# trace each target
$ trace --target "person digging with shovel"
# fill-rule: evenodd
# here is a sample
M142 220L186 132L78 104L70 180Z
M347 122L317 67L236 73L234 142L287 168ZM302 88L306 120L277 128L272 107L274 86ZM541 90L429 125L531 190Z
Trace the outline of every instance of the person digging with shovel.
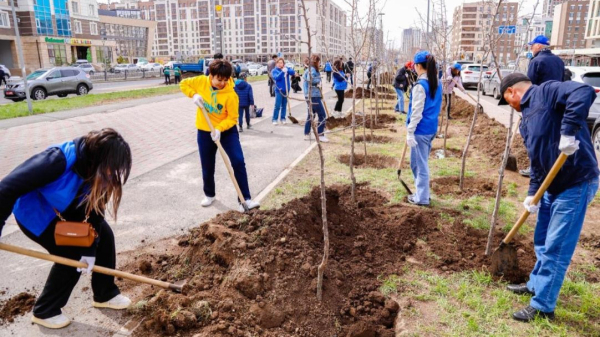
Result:
M99 131L92 131L82 137L52 146L26 160L0 181L0 233L8 217L13 213L19 227L24 234L52 254L86 263L88 268L77 268L55 263L52 267L43 290L33 308L32 322L53 329L65 328L72 321L61 313L81 275L91 273L93 297L92 306L100 308L126 309L132 302L121 294L114 282L114 276L91 272L94 265L115 268L116 262L115 237L104 216L108 210L116 218L122 195L122 188L131 173L132 157L129 145L116 130L106 128ZM56 239L57 223L66 220L93 227L96 237L91 236L90 246L78 246L64 245Z
M240 142L237 126L239 114L239 99L234 90L234 83L232 79L232 65L226 60L214 60L209 67L209 76L199 76L183 80L180 85L181 91L188 97L193 99L194 103L198 106L202 106L207 110L210 121L216 130L212 133L210 127L200 107L198 107L196 115L197 140L202 168L203 188L205 196L200 205L206 207L211 206L216 197L214 173L215 175L215 161L218 148L216 142L219 141L230 161L233 168L234 176L245 200L240 200L239 211L244 213L245 209L259 208L260 204L251 199L244 157ZM245 201L246 207L242 205Z
M523 203L528 212L538 214L534 237L534 248L537 260L527 283L520 285L509 285L508 290L518 294L529 294L533 296L529 305L513 314L515 320L526 322L533 320L536 316L553 320L555 316L554 312L559 293L578 241L585 217L587 207L594 197L598 189L598 177L600 173L591 138L586 122L589 110L596 97L594 89L585 83L549 81L539 85L533 85L528 77L518 72L505 76L501 83L501 98L499 105L509 105L523 115L520 129L531 164L531 173L528 194ZM568 157L538 204L532 204L533 197L561 152Z

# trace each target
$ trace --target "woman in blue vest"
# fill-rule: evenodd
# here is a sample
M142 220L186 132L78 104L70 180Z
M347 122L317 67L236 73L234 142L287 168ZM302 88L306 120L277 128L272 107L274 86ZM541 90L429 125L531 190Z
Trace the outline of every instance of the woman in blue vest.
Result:
M7 218L13 213L20 228L25 235L46 249L49 253L87 263L87 268L76 268L58 264L53 265L43 290L34 306L32 322L53 329L62 328L70 324L70 319L63 315L61 309L66 305L72 291L77 283L81 273L89 274L95 264L114 269L116 264L115 242L113 232L104 218L107 210L116 218L122 194L122 187L127 180L131 170L132 160L130 147L120 134L111 128L98 131L93 131L80 138L53 146L25 161L0 181L0 234ZM91 247L56 246L54 235L56 224L59 219L57 212L67 221L81 222L87 219L99 235ZM114 277L92 272L93 307L101 308L124 309L131 304L130 300L121 294L114 282Z
M414 58L415 67L418 77L417 82L414 83L411 95L407 120L407 143L411 150L411 168L415 181L416 189L416 193L408 197L408 201L413 204L422 205L429 205L430 201L429 182L429 173L428 160L432 144L438 125L438 117L440 112L442 100L442 88L438 82L436 60L428 51L421 51L416 54Z

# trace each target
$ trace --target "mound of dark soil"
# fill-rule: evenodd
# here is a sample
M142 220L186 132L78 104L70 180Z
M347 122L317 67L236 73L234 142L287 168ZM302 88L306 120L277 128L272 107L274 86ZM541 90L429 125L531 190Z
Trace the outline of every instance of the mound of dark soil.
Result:
M367 136L360 135L355 137L355 141L358 142L364 142L362 141L377 143L391 143L393 140L393 138L385 136L372 136L369 134L365 135Z
M459 177L440 177L431 180L430 184L433 191L437 194L441 195L446 194L459 195L466 198L476 195L490 197L495 197L497 188L496 183L491 179L471 177L465 177L463 191L460 191L459 186ZM505 191L503 190L503 195L505 195Z
M367 97L371 96L369 95L374 95L371 90L367 89L363 89L362 87L357 87L356 90L356 99L360 99L366 96ZM352 98L353 96L353 90L352 88L348 90L347 90L344 95L345 98Z
M364 154L356 154L355 152L353 163L354 167L363 168L374 168L378 169L389 168L398 166L398 162L396 158L375 154L369 155L365 158ZM337 160L346 165L350 165L350 154L339 155Z
M326 192L330 250L330 258L325 271L322 303L315 299L317 268L322 259L323 241L320 189L314 189L308 196L293 200L279 209L263 211L257 210L245 215L235 212L222 214L179 239L179 244L188 247L184 254L167 257L142 256L155 265L150 277L171 281L185 278L189 280L182 295L162 291L149 295L135 314L146 318L142 328L134 334L143 337L168 335L191 336L351 336L394 336L393 323L399 309L398 304L378 292L380 275L401 274L408 257L422 263L422 267L451 271L486 268L489 264L484 254L487 233L466 228L455 210L443 210L457 217L453 223L443 223L438 215L439 210L397 204L389 205L386 198L365 186L358 186L356 193L357 204L350 203L350 186L332 186ZM521 260L525 270L516 282L522 280L534 264L530 259ZM518 247L526 250L529 256L534 256L532 249L517 242ZM136 264L129 267L134 270L140 267ZM498 232L497 241L503 235Z
M524 169L530 166L530 162L528 156L527 151L524 144L524 141L521 135L517 132L513 137L513 141L511 145L511 154L516 157L517 161L517 165L518 169Z
M35 302L35 296L25 292L23 292L7 300L0 303L0 325L14 322L14 317L19 316L31 311L33 306Z
M364 124L368 128L375 129L379 129L386 128L386 124L391 124L396 123L397 120L395 116L387 114L380 114L377 116L374 114L368 114L365 116L359 115L355 115L356 128L360 127ZM327 129L331 130L338 127L350 127L352 124L352 115L350 114L343 118L335 118L331 117L326 120Z

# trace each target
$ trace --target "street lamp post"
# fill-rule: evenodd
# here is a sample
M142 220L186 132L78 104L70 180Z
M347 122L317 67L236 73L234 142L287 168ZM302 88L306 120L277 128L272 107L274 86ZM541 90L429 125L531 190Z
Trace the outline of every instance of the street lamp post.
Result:
M14 28L15 28L16 39L18 54L21 62L21 70L24 83L24 87L29 113L33 114L31 101L27 79L25 64L22 45L21 43L20 34L18 26L18 21L16 16L16 12L14 4L14 0L10 0L12 12Z

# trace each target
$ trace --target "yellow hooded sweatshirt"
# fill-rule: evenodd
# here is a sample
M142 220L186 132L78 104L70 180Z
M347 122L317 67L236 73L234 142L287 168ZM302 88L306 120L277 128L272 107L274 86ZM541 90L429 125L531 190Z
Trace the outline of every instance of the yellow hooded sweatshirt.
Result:
M230 78L225 87L219 91L212 88L211 81L209 76L198 76L181 81L180 86L181 91L187 96L191 98L198 93L203 99L205 108L208 113L209 118L215 129L223 132L235 126L238 122L239 110L239 99L234 90L234 81ZM210 132L210 129L203 115L202 111L198 107L196 118L196 126L198 130L206 131Z

